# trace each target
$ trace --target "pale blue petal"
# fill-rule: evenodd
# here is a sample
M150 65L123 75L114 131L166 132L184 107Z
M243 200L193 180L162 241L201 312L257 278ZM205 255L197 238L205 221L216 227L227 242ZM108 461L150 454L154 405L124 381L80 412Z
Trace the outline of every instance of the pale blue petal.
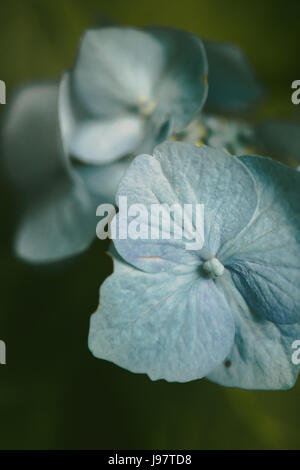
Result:
M171 130L171 119L169 118L161 122L159 116L150 117L148 120L142 120L138 115L133 113L121 116L115 116L110 121L107 119L96 118L79 104L73 92L69 73L65 73L61 80L60 85L59 108L61 125L64 144L66 151L84 163L103 164L120 158L127 154L133 153L138 154L144 152L151 152L156 145L166 140Z
M4 165L7 174L13 183L18 189L28 191L39 185L43 185L58 173L68 175L69 164L61 146L60 133L57 117L57 101L58 85L53 82L40 82L26 85L18 90L12 98L8 106L4 121L3 132Z
M93 205L87 192L73 172L62 146L58 116L58 85L46 82L26 86L19 91L12 100L5 120L3 135L5 166L6 170L15 189L20 191L19 202L23 211L16 236L15 247L18 255L26 260L34 262L54 261L80 252L89 245L94 237L96 222Z
M95 237L95 230L97 221L92 203L84 187L80 181L67 182L58 179L53 186L33 197L25 209L18 228L15 240L15 250L19 257L27 261L37 263L58 261L80 253L88 247Z
M98 120L85 121L78 126L76 131L72 137L70 143L70 153L86 163L93 164L103 164L114 161L125 155L131 154L140 142L144 126L143 122L136 116L132 115L124 115L110 121L96 121Z
M226 43L221 43L210 41L204 41L208 61L209 73L209 91L207 101L207 106L212 109L216 109L222 111L240 111L256 103L262 97L263 93L261 86L258 82L253 70L242 50L236 46Z
M230 279L229 273L223 281L224 292L232 308L236 330L234 346L224 362L208 375L209 379L219 384L230 387L235 387L247 389L278 390L290 388L295 384L299 371L299 365L293 363L292 356L295 351L292 346L294 341L300 339L300 323L287 326L278 325L263 319L255 311L251 310Z
M154 86L159 78L165 65L165 51L160 41L145 31L129 28L106 27L104 28L88 30L83 37L74 69L72 73L76 93L87 107L98 116L109 116L118 115L126 109L137 106L139 101L153 98Z
M76 133L81 121L91 120L92 115L85 110L83 106L80 105L74 94L71 84L71 80L70 73L66 72L61 78L59 85L58 107L59 119L64 150L68 154L70 154L70 143L74 134Z
M97 205L103 202L114 204L116 192L120 181L131 161L131 158L124 158L112 163L100 165L79 165L76 170L85 183L87 189L93 198Z
M141 143L145 128L145 123L137 114L129 113L104 119L97 118L80 106L74 95L71 84L70 74L66 73L62 78L60 83L59 100L59 106L60 120L64 144L67 152L85 163L92 164L103 164L114 161L127 154L132 153L137 146Z
M121 181L116 198L117 206L120 196L127 196L128 206L137 203L144 204L148 209L150 215L150 204L166 203L170 206L176 203L181 205L188 204L204 204L204 246L202 250L191 251L186 249L187 238L166 240L117 239L115 243L118 251L127 261L146 271L158 271L171 269L184 266L199 264L201 260L215 256L219 248L226 240L234 238L249 222L257 206L257 196L253 177L245 165L238 159L221 150L214 149L204 146L198 147L187 144L175 142L167 142L155 148L154 156L144 155L135 158ZM133 218L128 218L129 223ZM148 231L150 235L150 226Z
M290 158L296 160L299 164L300 160L300 124L295 122L286 121L278 119L270 119L260 122L255 128L255 137L256 145L264 152L273 157L286 158Z
M100 307L91 319L89 338L89 347L95 356L112 362L135 373L147 373L152 380L164 379L168 381L184 382L201 378L209 372L226 357L232 347L234 335L234 326L228 305L212 280L199 279L196 272L183 276L174 276L168 273L158 274L144 273L124 263L114 260L114 273L105 281L100 290Z
M234 280L252 309L258 312L265 318L278 323L292 323L300 321L300 262L299 253L300 231L300 199L299 195L300 175L296 170L277 162L261 157L249 156L240 158L249 169L255 178L257 191L259 198L259 204L253 218L244 231L236 238L226 243L218 255L226 261L226 266L233 271Z

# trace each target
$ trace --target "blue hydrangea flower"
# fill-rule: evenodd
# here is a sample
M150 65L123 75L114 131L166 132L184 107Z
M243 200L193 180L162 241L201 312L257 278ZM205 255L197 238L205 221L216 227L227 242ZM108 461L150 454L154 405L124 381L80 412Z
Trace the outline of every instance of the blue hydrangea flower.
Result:
M204 142L210 145L226 148L236 154L243 154L249 147L248 140L244 138L249 129L245 124L224 122L216 127L208 122L214 120L202 113L202 107L219 111L241 111L253 106L264 93L246 57L238 47L230 44L205 41L205 52L200 39L186 32L164 28L139 30L132 28L116 27L88 30L83 37L74 68L62 78L60 90L60 114L65 145L69 152L84 164L77 168L93 194L109 202L113 202L119 180L135 155L142 152L151 152L156 144L168 138L179 140L184 133L183 141L192 142L192 128L198 132L199 120L207 135ZM207 97L207 56L209 64L209 88ZM200 140L198 136L194 143Z
M129 154L152 151L154 146L165 139L171 128L175 131L181 130L189 123L204 104L207 94L207 60L203 44L197 36L181 31L168 28L150 28L143 30L126 27L107 27L88 30L83 36L74 68L63 78L60 105L64 135L70 153L85 163L100 164L111 162Z
M75 68L63 77L58 91L56 85L47 83L26 86L16 93L11 102L3 128L5 164L11 180L20 193L23 214L17 233L15 247L19 256L30 261L52 261L64 258L80 252L88 246L94 237L96 224L95 207L103 201L113 201L117 184L133 156L125 156L135 151L138 146L150 151L156 143L165 139L172 123L172 128L179 129L187 124L201 107L207 95L207 60L202 43L197 37L184 32L167 29L152 29L144 32L132 28L103 28L96 30L89 30L83 38ZM76 155L81 162L77 163L70 159L70 155Z
M162 28L139 30L132 28L117 28L113 27L87 31L83 38L76 63L72 71L64 76L61 85L61 96L60 107L65 140L71 154L85 163L101 164L111 162L126 155L152 151L156 144L166 139L169 134L176 134L184 129L205 104L205 109L224 112L244 110L254 105L263 95L262 89L244 53L237 47L228 43L220 43L204 40L205 52L201 40L195 36L182 31ZM207 59L209 72L209 90L207 98Z
M166 139L170 133L177 133L188 124L201 109L207 96L207 59L201 39L182 31L161 28L142 30L131 28L101 28L88 31L83 38L75 67L61 79L59 93L54 82L27 86L17 93L11 101L4 128L4 145L5 165L13 183L20 193L23 214L17 233L15 246L18 255L29 261L49 261L58 260L80 252L87 248L92 240L95 226L95 208L100 202L113 201L119 180L135 154L141 151L151 152L155 144ZM219 109L227 109L229 104L222 101L222 93L228 93L234 109L239 107L230 93L237 89L239 103L244 107L250 104L260 89L245 58L237 48L224 44L206 43L207 51L212 70L212 81L207 106L212 100ZM223 145L222 133L219 129L211 133L216 145ZM215 73L222 73L223 81L216 81ZM244 87L235 83L244 79ZM77 157L77 161L70 159L70 155Z
M300 260L299 256L300 224L299 172L278 162L258 156L234 157L223 151L204 146L198 147L184 143L166 142L156 148L153 155L141 155L134 160L122 179L117 194L117 201L120 196L127 196L128 204L141 203L148 207L154 203L204 204L204 246L200 251L185 250L185 240L149 240L137 239L115 240L114 272L103 284L100 290L100 306L91 319L89 346L95 356L115 363L135 373L147 373L151 379L183 382L206 377L220 384L248 389L287 389L295 383L300 367L292 362L292 342L300 337Z

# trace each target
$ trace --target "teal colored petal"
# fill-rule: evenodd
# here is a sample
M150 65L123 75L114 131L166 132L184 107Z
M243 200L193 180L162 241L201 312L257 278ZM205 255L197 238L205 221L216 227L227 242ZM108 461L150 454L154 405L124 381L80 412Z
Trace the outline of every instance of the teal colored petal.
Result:
M204 41L205 49L207 54L209 73L209 91L207 101L207 107L215 110L224 111L242 111L250 106L253 106L263 95L263 91L250 64L241 49L228 43L222 43L210 41Z
M3 133L4 155L6 172L15 189L19 192L19 201L22 211L15 241L15 248L18 255L27 261L38 262L55 261L79 253L89 245L94 237L96 221L94 213L94 207L86 190L73 172L62 145L58 117L58 86L53 83L46 83L27 85L17 93L12 100L5 119Z
M72 137L70 144L70 153L86 163L93 164L103 164L115 161L125 155L131 154L140 142L142 137L143 123L136 116L125 115L112 121L100 121L95 120L87 121L78 126L77 131Z
M300 164L300 125L299 123L276 119L270 119L260 122L255 128L255 142L261 151L272 157L278 157L282 159L287 158L293 159Z
M159 79L155 87L154 96L157 101L156 116L161 120L168 116L172 117L173 130L176 131L183 129L201 109L204 104L207 97L207 60L205 50L202 41L196 36L183 31L167 28L151 28L146 31L150 31L153 37L159 41L164 51L165 61L164 66Z
M232 308L236 330L234 346L224 362L208 375L209 379L223 386L247 389L272 390L282 390L290 388L296 383L300 365L292 361L295 350L292 343L300 338L300 323L289 325L277 325L272 322L263 319L255 311L251 310L228 275L223 284L225 295Z
M142 153L152 153L155 146L163 142L167 139L170 134L173 127L173 122L171 118L168 118L162 121L157 117L154 116L153 118L148 120L145 124L145 131L143 139L137 147L135 151L135 155L139 155Z
M125 260L148 272L174 269L198 265L204 260L215 256L223 242L236 237L249 222L257 206L257 198L254 179L247 167L238 159L223 151L204 146L198 147L184 143L172 142L166 142L155 148L154 156L142 155L134 159L121 181L116 198L117 206L121 197L127 196L128 206L135 204L144 204L147 208L150 215L151 204L166 204L170 207L174 204L178 204L183 208L185 204L204 204L204 245L202 249L188 250L185 245L191 241L186 237L179 239L163 239L160 235L160 240L142 239L133 240L128 237L124 240L117 238L115 242L118 251ZM122 224L122 219L119 214L116 219ZM199 233L196 229L194 218L193 223L194 232ZM147 224L151 224L151 219L149 215ZM128 217L128 226L133 218ZM181 218L180 227L184 233ZM151 234L151 226L146 230Z
M300 321L300 262L299 253L300 231L300 199L299 195L300 175L297 171L276 161L260 157L248 156L240 158L255 178L259 204L251 221L239 236L226 244L218 254L233 273L233 279L252 309L261 314L264 318L277 323L292 323Z
M164 379L168 381L184 382L201 378L223 361L232 347L234 335L234 326L229 307L212 280L199 280L196 272L183 276L174 276L168 273L158 274L144 273L124 263L114 260L114 273L105 281L100 290L100 306L91 319L89 338L89 347L95 356L112 362L135 373L146 373L153 380Z

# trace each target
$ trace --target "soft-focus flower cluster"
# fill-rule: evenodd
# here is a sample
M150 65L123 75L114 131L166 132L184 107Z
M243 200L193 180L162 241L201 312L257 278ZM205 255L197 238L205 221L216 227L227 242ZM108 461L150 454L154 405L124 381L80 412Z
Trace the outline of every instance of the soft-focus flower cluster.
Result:
M170 137L175 139L190 124L186 132L198 125L198 118L211 135L209 145L224 146L222 132L211 125L201 110L233 111L242 110L252 105L260 98L262 91L243 53L235 46L205 41L189 33L168 28L150 28L143 30L121 27L107 27L89 30L83 35L74 67L63 75L59 85L49 82L28 84L16 92L10 103L3 130L4 158L6 169L11 181L20 194L21 215L15 241L16 252L22 258L32 262L54 261L79 253L88 247L95 235L95 207L102 202L112 202L121 177L134 156L144 152L151 152L156 145ZM233 140L229 150L236 147L239 139L232 136ZM55 131L55 139L49 138Z
M111 361L134 372L147 374L153 379L184 382L205 377L224 386L264 389L286 389L295 383L300 368L291 361L293 340L300 339L299 174L295 169L300 162L300 125L276 119L255 123L240 119L240 114L254 107L263 95L263 91L246 57L240 49L230 44L202 40L196 35L169 28L103 27L89 30L83 35L74 66L63 74L59 83L48 81L29 84L19 89L10 101L2 130L4 162L6 172L18 196L21 214L15 240L15 249L18 256L31 262L57 261L85 251L95 237L97 206L103 202L118 202L118 196L126 196L130 204L203 204L205 208L204 247L194 251L184 250L184 240L116 240L113 250L114 272L101 286L99 310L92 316L89 343L94 356ZM258 153L280 159L290 166L254 154Z
M106 200L113 201L117 185L131 158L140 152L151 151L157 143L164 141L172 130L178 131L184 128L202 108L207 96L207 59L202 41L194 35L181 31L160 28L143 30L131 28L101 28L87 31L82 38L76 62L71 71L64 74L58 87L50 83L31 84L20 90L13 99L6 117L4 128L4 153L7 172L15 186L20 189L23 213L17 235L15 244L18 255L30 261L46 261L57 260L80 252L89 245L95 232L95 206ZM49 144L50 136L55 130L56 136Z

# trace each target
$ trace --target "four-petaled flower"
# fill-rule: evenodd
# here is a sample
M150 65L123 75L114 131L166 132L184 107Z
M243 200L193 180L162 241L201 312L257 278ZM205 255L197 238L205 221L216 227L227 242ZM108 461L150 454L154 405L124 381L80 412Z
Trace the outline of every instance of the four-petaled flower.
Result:
M105 281L100 290L100 307L91 319L89 346L95 356L111 361L135 373L146 373L154 380L160 379L183 382L206 377L222 385L254 389L283 389L291 387L295 382L300 368L291 362L293 340L300 337L300 261L299 257L300 223L299 173L293 169L273 160L258 156L234 157L223 151L204 146L198 147L183 143L170 142L158 145L153 155L141 155L134 160L122 179L116 197L127 196L128 204L141 203L148 207L152 204L204 204L204 247L198 251L185 250L185 240L169 239L115 239L115 246L118 253L114 258L114 273Z
M101 164L114 161L126 155L152 151L155 145L163 141L171 130L176 131L182 130L202 108L207 96L207 59L203 43L200 38L187 32L168 28L149 28L142 30L126 27L106 27L88 30L83 36L75 65L70 73L66 74L61 83L61 113L64 136L70 153L84 163Z

